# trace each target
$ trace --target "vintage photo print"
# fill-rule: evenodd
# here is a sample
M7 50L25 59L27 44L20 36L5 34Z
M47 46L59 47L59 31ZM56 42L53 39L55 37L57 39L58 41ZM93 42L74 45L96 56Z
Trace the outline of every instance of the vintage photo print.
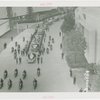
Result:
M9 5L11 6L4 5L6 6L0 6L0 92L21 93L48 93L52 92L53 93L60 93L62 92L66 94L70 92L71 93L90 93L94 92L95 93L100 92L100 34L100 6L82 6L76 5L72 6L69 4L62 6L56 5L51 7L52 3L48 2L44 4L46 6L43 6L43 2L39 4L42 6L32 6L26 4L26 6L17 6ZM46 97L53 99L54 97L53 95Z

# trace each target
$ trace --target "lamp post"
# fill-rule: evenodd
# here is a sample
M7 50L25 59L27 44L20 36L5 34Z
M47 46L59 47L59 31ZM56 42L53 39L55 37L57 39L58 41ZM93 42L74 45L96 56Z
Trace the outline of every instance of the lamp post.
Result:
M86 89L85 87L84 92L88 92L89 90L89 72L91 72L87 70L84 75L86 82Z

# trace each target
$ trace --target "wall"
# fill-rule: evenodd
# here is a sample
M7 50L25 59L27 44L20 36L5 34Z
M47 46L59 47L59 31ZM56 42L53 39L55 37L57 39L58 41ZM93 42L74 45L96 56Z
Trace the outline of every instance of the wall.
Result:
M13 16L18 16L27 14L27 7L12 7L13 11Z
M100 49L100 44L99 46L100 42L100 25L99 20L100 22L100 17L96 15L95 16L95 12L93 13L94 12L90 13L88 10L88 8L87 8L84 10L81 9L83 8L77 8L80 10L76 10L75 15L76 25L80 25L81 24L84 28L84 34L87 44L87 48L86 53L85 55L89 63L95 63L100 64L100 51L99 53ZM84 14L86 15L86 19L83 19L82 15ZM97 9L92 10L94 11ZM96 10L98 11L100 10ZM97 12L99 13L100 13L100 12ZM90 8L89 9L90 11ZM86 10L88 11L85 11Z
M6 17L7 19L7 14L6 7L0 7L0 18L5 18Z
M10 20L5 20L1 22L0 25L0 36L4 35L4 34L10 30L9 21Z

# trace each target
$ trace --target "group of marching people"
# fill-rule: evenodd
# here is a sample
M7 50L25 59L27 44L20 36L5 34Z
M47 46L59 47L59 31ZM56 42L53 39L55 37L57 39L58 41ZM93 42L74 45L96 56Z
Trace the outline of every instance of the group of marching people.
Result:
M54 38L50 36L52 35L49 35L48 44L46 50L46 54L47 54L51 53L49 52L53 50Z
M21 64L23 60L23 57L28 55L27 50L29 46L29 41L26 41L25 37L23 37L23 43L24 43L26 44L24 48L22 49L20 44L16 41L15 42L14 46L11 47L11 52L13 55L14 61L15 59L16 64ZM36 71L37 75L38 78L41 74L40 70L41 72L41 70L39 66L41 66L40 64L44 63L43 62L43 55L45 54L49 54L51 50L52 51L53 50L53 46L54 42L55 42L53 36L52 38L50 34L49 36L48 43L48 45L46 49L44 46L43 51L40 51L38 56L36 56L36 61L38 65L38 67ZM5 85L3 84L7 84L7 89L10 90L14 87L12 86L15 85L14 82L16 80L12 80L10 77L10 72L8 70L4 70L3 76L0 80L0 89L2 89ZM27 70L23 70L20 76L20 73L19 75L20 70L16 68L15 70L14 68L13 75L14 79L17 79L15 78L20 77L18 83L19 85L18 86L19 90L22 90L24 86L24 81L27 77L28 75ZM38 82L36 77L34 78L33 76L33 89L35 90L37 88L37 84ZM46 33L45 36L42 42L45 43L47 36L46 38ZM48 27L46 31L49 31L49 29ZM5 83L5 80L7 80L7 83ZM12 40L13 42L13 39Z
M21 50L21 45L16 41L14 46L11 47L11 52L13 55L14 59L16 62L16 64L21 64L22 62L22 57L29 55L28 54L27 50L29 45L29 41L26 41L26 44L24 48L22 49ZM6 78L7 80L7 86L8 90L10 90L14 84L13 83L14 79L13 81L10 77L9 79L9 74L10 74L6 69L3 74L3 78L0 79L0 88L1 90L4 86ZM26 70L23 70L22 75L19 75L19 70L17 69L15 69L13 73L15 74L13 74L15 79L19 76L20 78L18 84L20 85L18 86L19 90L22 90L24 85L24 81L26 78L28 74ZM33 78L33 89L35 90L37 87L37 79L35 78ZM40 74L40 68L37 68L37 75L39 78ZM25 44L25 37L23 37L23 41ZM43 61L42 56L41 58L41 64ZM38 59L38 65L39 63L39 55L37 59Z
M60 44L60 48L62 52L61 54L61 58L64 59L64 54L62 48L63 50L62 41ZM63 38L62 37L62 33L60 32L59 32L59 37Z
M3 74L3 78L0 79L0 88L1 90L4 86L6 78L7 80L7 89L10 90L14 84L13 83L13 79L12 81L9 77L9 73L6 69ZM22 75L19 76L21 76L18 83L19 85L18 86L19 90L22 90L24 85L24 82L22 82L26 79L27 75L27 71L25 70L23 70ZM13 73L13 77L16 79L19 75L19 73L18 69L15 69ZM37 85L37 81L34 77L33 79L33 88L36 89Z
M13 80L10 79L9 77L9 72L7 70L4 71L4 73L3 73L3 78L0 79L0 89L2 89L3 88L5 83L4 82L7 79L9 81L7 82L7 87L9 91L12 88L13 85ZM22 79L21 78L19 79L19 89L21 90L23 88L23 80L26 78L27 73L26 73L26 70L25 70L22 72ZM13 74L14 74L14 78L17 78L18 77L18 69L15 69ZM23 80L22 79L23 79Z
M16 41L14 46L12 46L11 51L12 54L13 52L14 59L16 63L17 64L21 64L22 62L22 58L27 55L27 50L29 43L29 41L26 41L25 47L22 49L21 50L21 45ZM25 41L25 37L23 37L23 44Z

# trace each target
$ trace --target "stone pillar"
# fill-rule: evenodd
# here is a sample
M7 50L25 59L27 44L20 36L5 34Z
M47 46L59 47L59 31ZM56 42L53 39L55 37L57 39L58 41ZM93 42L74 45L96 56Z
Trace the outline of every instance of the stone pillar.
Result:
M12 31L13 27L13 19L12 21L13 14L12 7L6 7L7 13L7 17L8 15L9 21L10 28Z

